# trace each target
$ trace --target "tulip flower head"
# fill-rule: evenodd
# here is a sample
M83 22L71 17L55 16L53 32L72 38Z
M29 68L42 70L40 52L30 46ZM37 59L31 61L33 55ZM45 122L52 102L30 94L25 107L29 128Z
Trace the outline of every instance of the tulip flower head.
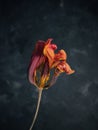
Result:
M31 130L33 126L38 112L41 96L42 90L50 87L55 83L58 77L61 73L65 73L69 75L70 74L74 73L74 69L73 71L69 65L66 60L67 60L67 55L65 51L63 50L59 50L56 54L55 51L57 49L57 45L52 43L52 39L51 38L46 41L47 42L39 40L36 44L35 49L33 52L30 63L29 67L28 76L30 83L34 85L38 88L39 92L38 104L37 107L34 119L32 124L30 128L30 130Z

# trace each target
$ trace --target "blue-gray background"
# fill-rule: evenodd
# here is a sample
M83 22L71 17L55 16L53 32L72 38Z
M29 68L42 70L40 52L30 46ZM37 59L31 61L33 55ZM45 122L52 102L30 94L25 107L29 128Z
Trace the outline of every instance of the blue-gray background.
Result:
M98 57L97 59L98 53L98 7L98 2L95 0L64 0L63 3L59 0L19 0L1 0L0 3L0 130L28 130L31 124L34 114L36 106L38 93L36 88L29 83L27 77L27 70L31 55L35 44L38 39L45 40L49 38L54 38L53 42L57 44L58 49L64 49L68 54L68 62L72 68L76 70L75 74L68 76L64 74L61 75L54 86L47 90L43 91L43 94L40 108L38 117L35 125L33 130L98 130Z

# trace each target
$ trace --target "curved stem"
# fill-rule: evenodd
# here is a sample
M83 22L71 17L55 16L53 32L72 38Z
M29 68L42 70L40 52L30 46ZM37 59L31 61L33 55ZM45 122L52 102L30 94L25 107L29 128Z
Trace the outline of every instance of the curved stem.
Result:
M35 123L38 113L40 104L42 92L43 89L39 89L38 92L39 92L37 105L35 114L31 125L29 130L33 130L32 129Z

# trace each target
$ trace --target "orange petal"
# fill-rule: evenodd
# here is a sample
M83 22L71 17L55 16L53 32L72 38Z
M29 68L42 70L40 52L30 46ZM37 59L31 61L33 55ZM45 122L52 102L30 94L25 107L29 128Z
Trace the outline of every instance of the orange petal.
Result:
M60 62L61 64L61 61L65 61L67 59L67 55L65 51L64 50L60 50L56 55L55 53L54 61L52 65L52 68L56 67Z
M75 71L71 69L72 68L68 65L69 64L65 62L61 62L61 63L57 65L57 70L58 68L61 73L64 72L67 74L71 74L75 72Z
M60 50L56 55L55 53L55 61L60 60L66 60L67 59L67 55L65 51L64 50Z
M64 68L64 72L65 70L66 74L71 74L75 72L76 71L72 70L68 63L65 63Z
M48 59L49 63L49 68L51 66L54 60L55 54L54 55L54 50L58 48L57 47L55 44L51 44L52 39L48 39L46 42L46 44L44 48L43 53Z

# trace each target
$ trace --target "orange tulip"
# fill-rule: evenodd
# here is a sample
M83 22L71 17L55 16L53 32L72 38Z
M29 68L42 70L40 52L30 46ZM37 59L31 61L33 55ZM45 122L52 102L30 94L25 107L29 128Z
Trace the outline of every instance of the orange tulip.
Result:
M38 88L39 92L38 101L36 110L34 118L31 126L29 130L32 130L33 127L38 113L40 103L42 92L43 89L48 88L53 85L56 81L59 75L64 72L67 74L71 74L74 73L74 69L73 71L66 61L67 57L67 55L65 51L63 50L59 50L58 53L55 53L55 51L57 48L56 44L51 43L52 41L51 37L50 40L49 38L46 42L44 41L38 41L36 44L35 49L32 55L31 60L29 67L29 70L28 75L30 83L35 85Z
M66 61L67 57L67 55L65 51L63 50L57 51L59 52L55 54L55 52L54 52L57 48L57 46L56 45L51 43L52 39L48 39L46 42L42 41L38 41L36 44L36 45L35 49L31 58L31 60L29 68L29 81L36 86L40 88L45 88L47 86L49 87L51 83L51 80L49 84L47 84L49 80L50 76L50 72L53 68L54 70L53 78L59 75L60 73L65 72L66 74L70 74L74 73L74 70L72 70Z

